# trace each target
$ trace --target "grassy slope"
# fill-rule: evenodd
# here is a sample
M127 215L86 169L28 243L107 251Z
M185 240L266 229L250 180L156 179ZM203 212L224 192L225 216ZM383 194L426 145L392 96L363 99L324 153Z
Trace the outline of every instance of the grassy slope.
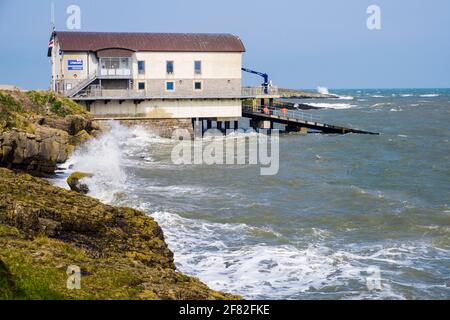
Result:
M27 92L0 90L0 132L15 128L22 131L33 132L34 128L33 123L38 116L47 116L57 118L63 118L69 115L79 115L89 117L89 114L79 105L69 99L47 91L29 91Z

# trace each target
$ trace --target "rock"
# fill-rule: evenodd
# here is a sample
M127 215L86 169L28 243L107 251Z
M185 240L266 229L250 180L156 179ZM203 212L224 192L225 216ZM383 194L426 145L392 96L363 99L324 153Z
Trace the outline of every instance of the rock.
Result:
M187 299L191 300L210 299L238 299L239 297L212 290L198 280L176 271L173 255L165 242L163 231L153 219L142 212L128 208L119 208L103 204L99 201L81 194L55 187L45 180L21 173L16 173L0 167L0 280L9 279L9 287L7 295L10 299L91 299ZM68 265L76 265L81 268L82 282L82 290L67 290L65 285L67 278L66 270ZM4 280L0 288L0 298L5 296L5 284Z
M102 128L99 124L92 121L92 116L75 103L66 98L56 96L52 93L46 92L8 92L0 90L0 166L20 170L25 170L36 175L46 175L54 173L58 164L65 162L74 151L76 146L92 138L91 133L98 134ZM56 102L63 107L53 112L51 107L48 102Z
M70 143L73 145L78 145L83 143L93 138L92 137L92 136L84 130L82 130L75 135L76 136L71 137Z
M92 175L90 174L79 172L74 172L66 180L71 190L82 194L86 194L89 193L89 187L85 184L81 182L81 180L88 177L92 177Z
M70 115L65 118L68 130L66 131L71 135L75 135L79 133L79 132L83 130L87 130L91 125L91 121L81 116L77 115Z
M92 121L90 124L90 129L92 130L99 131L103 130L102 127L99 122L95 121Z

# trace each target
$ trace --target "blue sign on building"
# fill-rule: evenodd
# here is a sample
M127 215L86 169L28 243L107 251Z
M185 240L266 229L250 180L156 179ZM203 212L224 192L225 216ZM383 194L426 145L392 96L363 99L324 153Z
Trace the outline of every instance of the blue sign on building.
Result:
M75 71L83 70L83 60L79 59L75 59L77 60L68 60L68 70L77 70Z

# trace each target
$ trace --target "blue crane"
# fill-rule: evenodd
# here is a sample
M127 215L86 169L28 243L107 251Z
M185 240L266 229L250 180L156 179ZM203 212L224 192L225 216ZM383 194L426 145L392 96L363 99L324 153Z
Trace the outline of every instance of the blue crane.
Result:
M249 73L258 75L264 78L264 82L262 85L264 88L264 93L267 94L269 93L269 89L268 91L269 85L269 75L266 73L264 73L260 72L245 68L240 68L243 70L241 71L247 72Z

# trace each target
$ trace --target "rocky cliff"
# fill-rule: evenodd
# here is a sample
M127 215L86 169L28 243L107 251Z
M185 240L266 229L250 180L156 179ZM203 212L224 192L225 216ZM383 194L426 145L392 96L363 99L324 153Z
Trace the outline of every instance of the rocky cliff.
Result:
M26 174L45 175L53 173L58 163L64 162L73 151L76 145L88 139L100 129L92 120L91 116L78 105L68 99L46 92L0 91L0 168L0 183L0 300L5 299L235 299L239 297L214 291L198 280L176 271L173 256L164 240L163 232L155 221L141 212L128 208L119 208L105 205L94 199L81 194L52 186L46 180ZM80 269L81 289L70 290L67 286L69 265Z
M0 166L30 172L37 175L43 175L53 173L58 163L65 162L77 144L90 138L100 127L93 121L91 115L83 110L79 105L68 99L49 92L28 91L28 92L0 90Z

